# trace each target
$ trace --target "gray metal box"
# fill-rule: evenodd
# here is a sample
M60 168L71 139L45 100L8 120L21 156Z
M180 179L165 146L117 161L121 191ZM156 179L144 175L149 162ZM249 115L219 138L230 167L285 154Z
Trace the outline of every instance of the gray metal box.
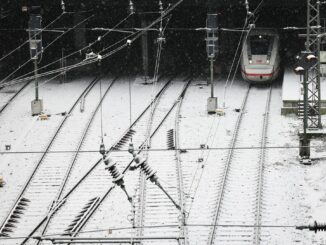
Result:
M34 100L31 102L31 106L32 116L38 115L42 113L43 109L43 101L41 100Z
M217 97L209 97L207 101L207 111L209 114L216 113L217 105Z
M322 63L326 63L326 51L320 51L320 62Z

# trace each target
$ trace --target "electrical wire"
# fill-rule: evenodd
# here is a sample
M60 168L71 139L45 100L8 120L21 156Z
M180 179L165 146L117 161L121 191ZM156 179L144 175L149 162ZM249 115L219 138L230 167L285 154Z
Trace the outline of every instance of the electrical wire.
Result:
M205 144L206 147L207 145L211 135L212 135L213 126L216 125L216 127L213 135L213 140L212 145L214 142L214 140L221 120L220 116L217 125L215 122L217 117L214 117L214 119L211 124L210 127L209 132L208 132ZM195 171L194 175L191 181L191 183L189 187L188 193L190 193L196 177L197 173L199 169L200 165L203 165L199 162L198 161L197 167ZM203 158L204 156L204 152L208 150L209 153L208 154L205 160L204 166L205 165L206 165L209 155L210 151L210 149L202 149L200 158ZM201 176L203 175L204 169L202 169ZM196 190L197 190L198 186L197 186ZM196 193L196 191L194 192ZM201 180L201 177L200 178Z
M268 149L272 150L281 149L297 149L304 148L319 149L323 149L326 147L323 145L317 145L315 146L269 146L263 147L259 146L237 147L230 148L232 147L224 147L200 148L179 148L172 150L164 148L160 148L142 149L142 151L147 152L164 152L173 151L177 150L184 154L189 151L210 151L210 150L214 151L235 150L255 150ZM0 155L7 154L41 154L45 152L43 151L0 151ZM64 150L60 151L48 151L47 153L51 154L55 154L72 153L77 152L74 150ZM98 153L98 150L81 150L80 153ZM113 149L112 152L128 152L128 150L118 150Z
M169 228L180 227L180 225L171 224L167 224L165 225L155 225L139 226L131 227L133 226L117 227L111 227L100 229L88 230L84 231L80 231L79 234L86 234L103 232L112 231L133 230L138 229L150 229L165 228ZM292 228L292 229L297 227L299 226L293 225L262 225L258 226L254 225L238 224L215 224L217 225L210 224L191 223L183 225L183 227L237 227L242 228L240 227L255 228L255 227L262 228ZM16 240L29 238L30 237L22 236L18 236L16 237L0 237L0 240ZM54 234L49 234L42 236L42 237L46 238L56 236L63 236L67 234L60 233L56 233ZM33 239L35 239L39 240L39 236L34 236ZM66 238L69 240L69 237Z
M101 100L102 102L102 80L100 77L100 126L101 130L100 128L101 132L101 143L104 143L103 126L103 116L102 105Z
M63 33L57 37L41 51L43 52L50 47L50 46L64 35L71 31L72 30L74 30L74 28L89 20L91 18L95 16L93 15L92 15L88 17L75 25L74 27ZM5 78L0 81L0 85L1 84L18 71L25 66L34 59L31 58L21 65L11 73L5 77ZM38 69L37 70L38 72Z
M208 149L208 153L205 159L205 161L206 162L202 163L198 161L196 170L192 180L192 182L188 192L189 198L191 198L191 201L188 213L190 213L193 206L194 201L194 197L196 196L198 189L204 173L206 169L207 162L209 158L209 156L212 150L211 148ZM198 170L201 165L201 171L199 179L195 188L195 190L192 196L191 195L191 189L196 176ZM213 140L212 144L214 144L215 138L221 121L221 117L219 117L219 119L213 135ZM203 153L206 151L202 150L202 156L201 156L203 159ZM209 139L209 136L208 137Z
M235 60L238 55L238 53L240 46L243 41L242 40L245 29L248 23L249 23L250 17L254 16L261 6L263 4L264 0L261 0L261 1L251 15L251 16L248 15L248 11L247 13L243 28L242 29L241 37L240 38L237 47L232 63L231 68L228 75L227 80L224 87L223 98L223 106L225 109L226 100L227 88L232 70L233 69ZM239 57L236 68L235 69L232 78L230 88L231 88L234 82L235 77L241 61L242 56L244 49L244 47L242 47L240 56ZM254 26L254 25L251 25L250 24L249 30L246 31L246 36L244 41L245 43L247 39L250 33L250 32ZM257 21L258 18L253 21L253 24ZM249 11L249 9L246 10Z
M33 36L30 38L33 38L44 31L50 26L59 20L65 13L61 13L58 17L51 22L49 24L39 31ZM0 58L0 62L2 61L12 54L16 51L23 47L25 44L29 43L29 40L26 40L26 41L13 50L8 53L2 57Z
M257 6L253 12L253 14L256 14L259 9L264 2L264 0L261 0L261 1Z
M234 83L234 82L237 72L236 72L239 68L241 60L244 50L245 47L243 46L241 50L240 57L238 60L235 71L232 78L230 86L230 90L231 89ZM251 25L248 32L246 34L244 41L244 43L247 42L248 37L253 27L253 25Z
M65 69L59 69L48 72L43 73L38 75L37 78L52 74L59 72L67 71L74 68L84 66L98 61L94 60L86 60L70 66ZM148 26L137 33L134 38L129 41L133 42L139 38L145 32L149 29L156 24L160 22L161 18L161 17L154 21ZM103 59L108 57L125 48L128 44L127 42L114 50L109 52L102 56ZM165 17L178 6L184 1L180 0L161 14L163 15L161 16ZM13 80L17 82L12 82L0 85L0 89L1 88L5 86L13 85L21 82L36 78L36 76L31 76L31 77L23 79L17 80ZM116 44L121 42L122 41L118 41ZM126 38L122 39L125 40ZM106 50L107 48L103 49Z
M241 36L240 36L236 51L235 52L232 62L230 70L228 74L227 79L224 86L223 99L223 107L225 108L226 105L225 104L227 89L227 88L231 74L233 70L234 65L236 57L237 57L239 49L241 45L243 36L244 35L244 31L247 25L248 21L248 17L247 15L242 29L242 31ZM235 72L236 74L236 69ZM241 60L241 57L240 58Z
M128 19L132 14L129 14L129 15L120 21L112 28L102 35L100 39L99 38L94 41L86 46L67 55L46 65L38 68L37 72L38 71L42 70L56 63L61 61L62 59L66 59L78 53L80 53L86 49L90 48L99 42L105 37L112 32L120 25ZM33 70L32 72L28 72L28 73L14 79L19 81L19 79L23 78L31 74L33 74ZM27 79L32 79L35 77L31 76L33 77L31 77Z
M121 28L117 29L101 27L88 27L90 28L84 27L86 28L77 28L74 30L98 31L96 32L103 31L110 31L114 32L127 33L131 34L143 29L143 28L136 27L132 28ZM170 27L165 29L167 30L165 31L172 31L170 32L179 31L188 31L190 32L207 31L207 27L197 27L193 28L181 27ZM268 29L273 28L273 29L284 30L294 30L292 31L300 30L304 30L308 29L305 27L288 26L284 27L268 27ZM242 28L231 28L219 27L218 30L224 32L246 32L249 30L242 30ZM63 28L55 28L51 29L43 30L43 32L64 32L64 31L69 29L70 28L65 28L61 27ZM24 28L0 28L0 31L26 31L26 29ZM151 28L146 31L152 31L159 32L159 29L155 28ZM264 29L264 27L260 27L260 29Z

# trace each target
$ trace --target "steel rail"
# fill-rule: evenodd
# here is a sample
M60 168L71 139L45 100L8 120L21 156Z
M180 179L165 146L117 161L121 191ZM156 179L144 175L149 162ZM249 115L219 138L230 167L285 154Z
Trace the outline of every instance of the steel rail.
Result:
M91 217L102 204L104 202L111 192L116 186L114 185L104 194L93 210L89 215L86 220L85 219L83 223L79 228L79 230L73 235L77 235L79 232L89 220ZM170 110L169 110L153 132L149 137L151 139L156 133L163 123L167 118L170 114L177 103L177 100L172 106ZM124 169L122 172L124 174L128 171L133 161L133 159ZM146 138L139 148L142 150L140 150L138 151L138 155L143 150L141 149L144 144L145 145L148 140L148 138ZM161 96L167 87L167 85L163 92L159 94ZM161 98L157 98L158 101ZM171 80L172 81L171 79L169 82L169 84Z
M72 235L72 237L76 237L92 216L98 209L103 203L112 191L115 189L116 185L112 185L108 190L100 199L89 213L88 215L78 227L78 228ZM147 106L149 110L153 104L155 109L158 104L160 104L158 102L166 89L170 86L170 82L174 79L173 78L168 81L168 82L161 90L158 95L152 102L150 106ZM149 137L150 140L157 131L159 127L160 128L163 123L171 112L174 107L175 107L176 103L174 103L172 107L167 113L160 123L154 131ZM129 167L133 161L131 161L128 165L123 171L122 173L125 174L129 168ZM148 138L146 138L144 142L141 144L140 149L147 142ZM125 132L127 132L137 123L135 123ZM154 114L152 110L151 112L151 116L155 115ZM152 123L152 117L149 122ZM115 144L110 148L114 149L113 148ZM109 151L107 154L110 153ZM148 135L147 132L146 135ZM147 129L149 128L148 126Z
M187 230L185 226L185 207L184 192L183 177L183 173L181 164L180 149L179 151L180 145L180 121L181 109L184 101L185 93L182 98L179 102L175 118L175 149L177 173L178 180L179 198L179 204L181 208L181 214L182 216L180 220L180 235L181 237L185 237L184 241L184 245L186 245L189 243L187 234ZM192 81L190 81L187 85L187 87L189 87Z
M216 230L216 226L218 221L218 217L221 209L221 205L225 190L226 183L231 163L232 158L234 151L235 146L238 136L241 123L243 118L244 110L246 108L247 102L251 88L250 84L249 86L241 106L241 111L237 119L237 120L232 138L231 142L231 146L227 156L227 158L225 166L221 183L221 189L219 192L218 198L217 200L215 213L213 219L213 225L214 225L209 235L208 244L212 245L213 243L214 245L214 241Z
M140 180L140 197L141 195L139 209L140 209L138 213L140 218L138 226L143 228L144 219L145 219L144 215L145 209L145 205L144 205L146 198L146 177L141 171ZM150 138L145 140L145 141L140 148L148 141L150 145L151 144L151 140L153 137L161 127L162 125L173 110L183 99L186 91L189 86L189 85L192 80L190 79L186 79L184 80L188 80L179 96L172 106L163 119L159 124L154 131L149 137ZM141 228L138 233L138 236L142 237L143 235L143 229ZM146 155L146 159L148 159L148 156L149 152L147 152ZM142 151L140 150L138 154ZM183 195L181 194L180 194L178 195ZM153 115L154 117L154 112Z
M257 174L258 174L257 184L255 222L254 238L253 242L257 245L260 243L260 231L261 219L262 202L263 186L264 177L263 175L265 159L266 141L267 137L269 113L271 98L272 86L270 86L265 107L265 111L263 121L262 133L260 143L260 150ZM249 87L243 103L241 109L241 113L238 118L233 136L231 143L231 148L228 154L227 160L222 180L221 189L218 197L215 215L214 216L214 221L212 230L211 230L208 242L210 245L214 244L214 240L218 224L217 224L222 204L223 197L225 192L230 166L232 162L232 158L235 150L235 145L238 139L239 132L240 126L243 116L244 110L246 106L250 91L250 87Z
M151 142L151 139L150 134L153 124L153 119L156 112L157 107L161 98L161 96L151 108L151 112L148 124L147 125L146 133L145 138L146 139L142 145L139 147L142 148L147 142L147 146L150 146ZM143 172L140 172L140 177L139 175L140 181L140 193L141 201L139 202L142 202L145 197L145 189L144 191L146 184L145 185L146 179L146 177ZM139 213L140 213L140 217L143 217L144 209L143 205L142 205L138 208L140 208ZM138 226L142 227L143 225L143 220L141 219L140 218ZM139 237L143 236L142 231L142 229L140 229L138 235ZM146 153L146 159L148 154L149 153Z
M26 84L21 87L15 94L15 95L10 98L9 101L7 101L5 105L0 109L0 116L2 112L3 114L3 112L14 99L30 84L30 82L26 82Z
M114 188L115 190L116 185L115 185L108 189L108 190L100 199L100 200L96 205L94 209L89 213L87 217L79 227L79 228L76 232L75 230L74 236L76 236L80 233L79 232L86 224L92 216L98 209L103 203L112 191ZM157 132L167 118L179 102L181 96L184 96L185 90L187 88L184 88L181 94L178 98L174 103L170 109L166 114L162 120L158 125L151 135L150 134L149 138L152 138ZM133 160L125 167L125 169L121 172L124 174L128 171L131 164L132 164ZM161 96L167 87L166 85L165 88L162 89L158 95ZM141 145L142 146L148 141L147 137ZM141 153L142 149L137 152L140 153ZM169 83L173 80L171 79L168 83ZM187 82L190 83L190 82L191 81ZM150 106L147 107L150 108Z
M118 78L114 78L106 90L99 102L92 114L89 120L78 144L77 149L71 162L64 178L62 181L60 188L56 197L54 200L53 204L56 205L61 205L61 202L59 202L61 196L65 187L69 177L72 169L77 160L79 153L80 150L92 123L93 123L94 119L97 114L102 103L108 93ZM54 207L50 209L48 214L47 217L47 221L43 228L42 233L40 234L44 235L50 222L52 215L56 212L52 212L57 210L54 205ZM36 243L39 244L40 242Z
M68 118L70 113L73 111L78 104L82 97L87 95L89 91L89 88L92 88L97 82L99 77L96 77L86 88L78 98L70 109L69 111L61 122L59 126L52 137L49 143L37 164L34 169L31 175L27 180L24 186L15 202L13 206L4 220L1 225L0 231L0 235L1 234L4 227L10 217L11 214L14 210L16 206L19 202L34 177L34 176L41 165L47 153L47 151L49 151L57 136L60 132Z
M122 135L106 152L106 154L108 154L113 151L114 151L114 147L121 139L125 134L127 132L137 124L140 119L141 119L151 106L161 95L173 79L175 77L171 77L167 82L162 88L156 95L155 97L150 103L140 114ZM102 159L101 157L86 173L86 174L82 176L78 182L60 199L59 203L62 203L62 205L57 207L59 208L55 211L57 211L62 207L64 203L68 198L85 180L94 170L100 163L101 163ZM47 218L48 217L44 217L40 222L33 230L24 240L21 245L24 245L42 225L46 222ZM113 188L110 188L108 192L109 193Z
M267 101L266 104L264 118L262 133L261 146L259 165L258 173L259 175L258 181L256 209L255 234L255 239L254 243L255 245L259 245L260 243L260 232L261 228L259 226L261 225L262 199L263 192L264 176L264 170L266 151L266 143L268 131L269 118L270 112L271 97L272 91L272 86L271 84L270 88Z

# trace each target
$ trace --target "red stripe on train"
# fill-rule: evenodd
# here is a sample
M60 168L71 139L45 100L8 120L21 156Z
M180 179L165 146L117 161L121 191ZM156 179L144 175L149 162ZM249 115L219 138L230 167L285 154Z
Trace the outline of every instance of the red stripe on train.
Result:
M243 70L242 69L242 74L243 72L245 76L273 76L273 74L274 72L266 74L259 74L251 73L247 73Z

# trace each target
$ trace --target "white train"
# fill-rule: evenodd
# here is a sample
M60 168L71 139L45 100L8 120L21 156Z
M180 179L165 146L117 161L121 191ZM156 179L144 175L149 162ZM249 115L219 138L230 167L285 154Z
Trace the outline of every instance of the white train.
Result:
M280 57L279 53L280 43L279 36L276 30L270 29L252 29L247 38L243 43L243 51L241 59L241 72L242 76L246 81L260 83L271 81L275 80L278 76L280 71Z

